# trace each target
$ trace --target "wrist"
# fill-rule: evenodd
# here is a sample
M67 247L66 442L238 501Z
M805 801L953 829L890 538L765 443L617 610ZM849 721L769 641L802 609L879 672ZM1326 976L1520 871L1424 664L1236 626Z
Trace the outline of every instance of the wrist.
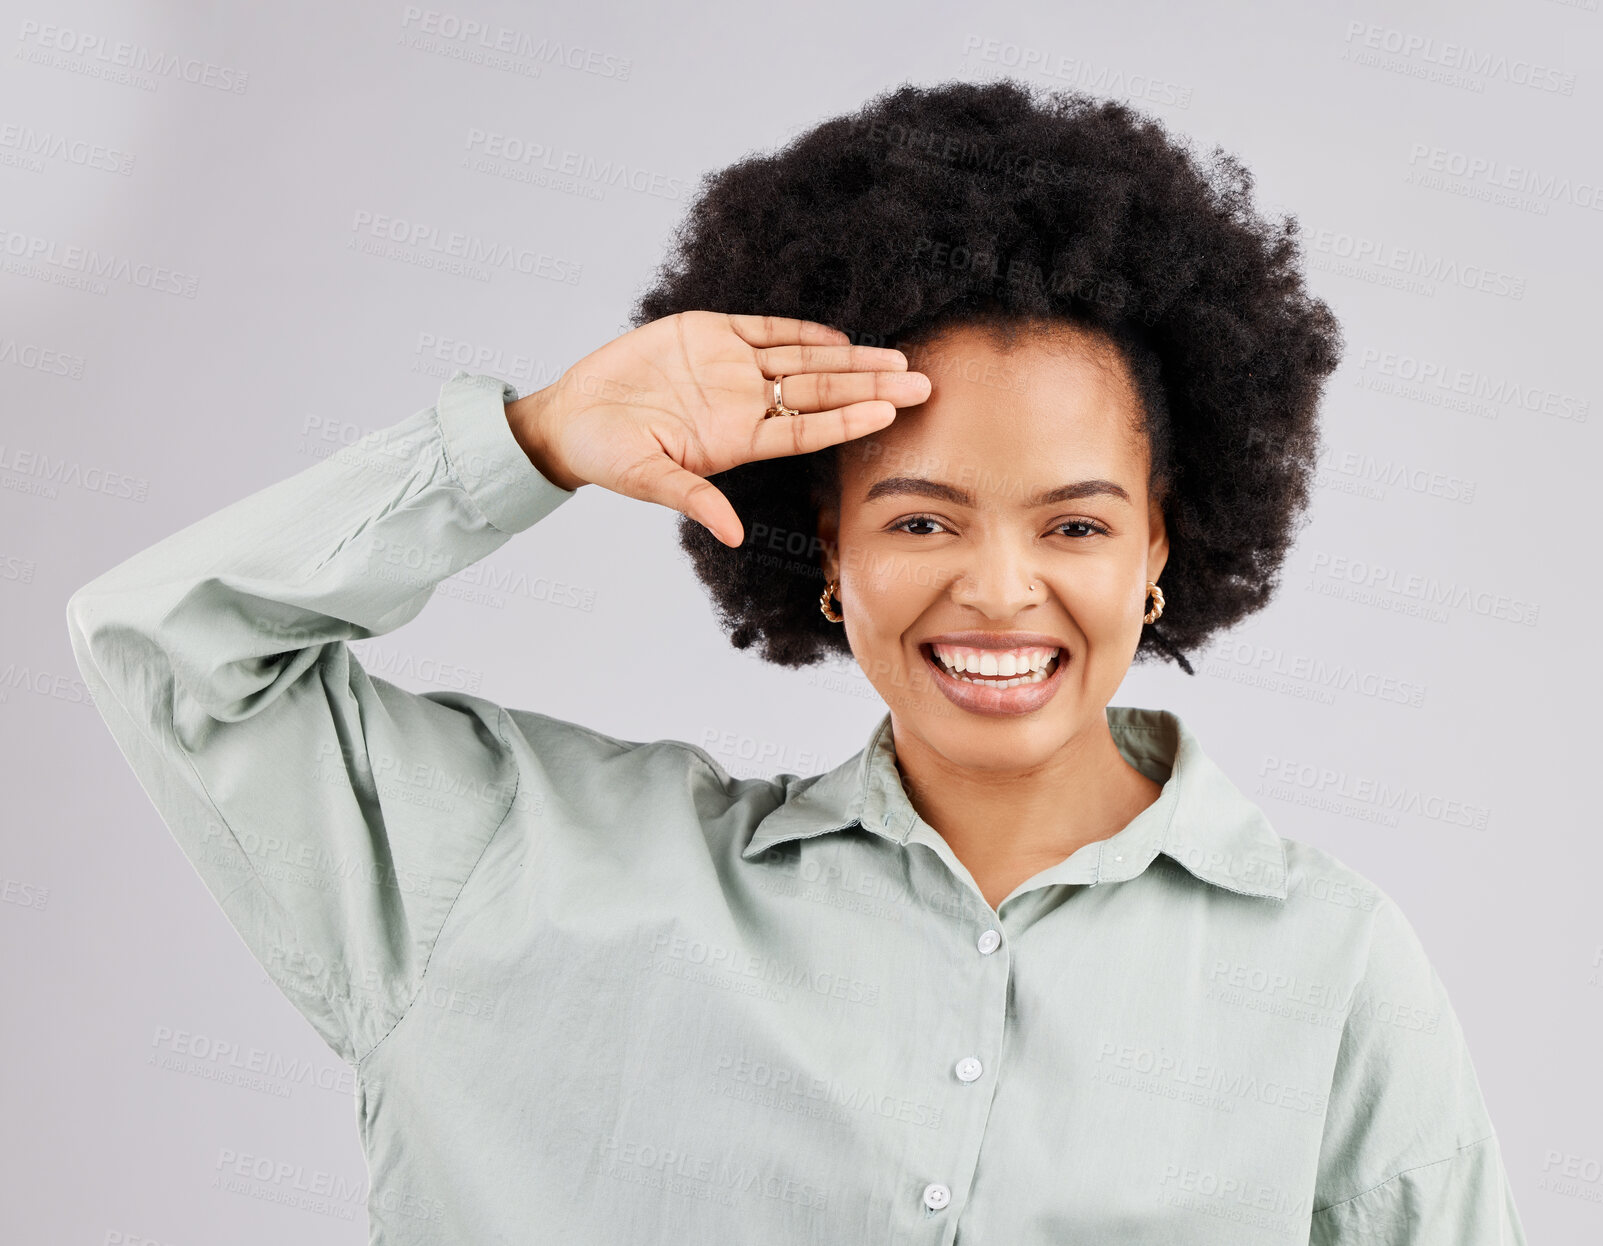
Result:
M513 436L536 470L561 489L575 490L587 482L575 476L563 466L553 451L549 433L559 415L556 401L561 383L560 381L506 404L506 417Z

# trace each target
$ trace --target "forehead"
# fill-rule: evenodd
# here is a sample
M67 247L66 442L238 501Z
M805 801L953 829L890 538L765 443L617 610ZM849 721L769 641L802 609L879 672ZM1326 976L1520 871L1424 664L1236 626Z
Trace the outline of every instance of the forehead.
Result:
M1140 400L1122 357L1107 340L1067 327L1021 331L1010 349L981 327L961 325L926 346L903 347L911 369L931 376L931 396L925 403L900 409L891 426L842 446L842 483L859 495L878 478L912 473L992 493L1010 481L1017 487L1095 477L1116 480L1133 495L1146 484L1147 446L1140 430Z

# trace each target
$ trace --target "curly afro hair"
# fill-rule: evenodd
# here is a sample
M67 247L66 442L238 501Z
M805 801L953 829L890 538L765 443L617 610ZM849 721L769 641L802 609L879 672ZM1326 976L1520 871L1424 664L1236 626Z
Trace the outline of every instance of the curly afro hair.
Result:
M1204 165L1148 115L1080 91L1039 92L1007 79L891 88L850 114L820 123L771 154L756 153L704 178L660 268L630 314L633 326L692 309L796 317L837 326L856 343L904 349L928 344L953 324L984 325L1005 345L1031 326L1066 322L1117 348L1141 397L1141 426L1151 450L1151 491L1161 502L1171 548L1162 579L1170 609L1144 628L1133 660L1170 659L1192 675L1187 653L1266 603L1305 509L1318 450L1317 407L1325 379L1339 364L1343 345L1336 317L1303 284L1296 219L1266 223L1251 204L1252 174L1218 147ZM679 520L679 539L739 650L762 640L762 660L792 668L850 651L844 632L817 608L824 581L816 512L838 499L837 446L815 453L747 463L711 477L745 521L746 542L732 550L687 516Z

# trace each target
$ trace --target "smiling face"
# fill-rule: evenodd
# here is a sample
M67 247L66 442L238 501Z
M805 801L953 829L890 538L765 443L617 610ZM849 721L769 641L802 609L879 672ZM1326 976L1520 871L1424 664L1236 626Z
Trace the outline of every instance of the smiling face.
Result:
M890 427L840 447L840 500L818 515L826 575L838 580L838 606L852 652L892 713L895 738L917 742L957 766L1020 772L1043 763L1088 729L1106 734L1105 707L1119 688L1140 640L1149 580L1159 580L1169 547L1158 499L1148 496L1148 447L1139 430L1139 399L1120 357L1099 338L1065 325L1026 331L1010 352L983 328L963 325L909 356L910 366L932 378L930 399L899 411ZM933 640L947 659L974 659L966 680L934 663ZM1053 648L1059 650L1041 680L1029 665ZM1020 650L1021 665L989 659ZM998 689L1009 671L1022 682Z

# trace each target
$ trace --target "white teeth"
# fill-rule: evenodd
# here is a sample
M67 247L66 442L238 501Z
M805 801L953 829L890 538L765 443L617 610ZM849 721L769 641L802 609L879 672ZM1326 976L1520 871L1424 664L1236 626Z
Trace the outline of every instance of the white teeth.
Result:
M931 649L939 661L953 677L974 683L982 683L989 687L1006 688L1021 684L1041 682L1046 676L1045 669L1060 649L1055 648L1033 647L1007 651L981 650L966 647L932 644ZM997 676L1002 678L971 679L970 675Z

